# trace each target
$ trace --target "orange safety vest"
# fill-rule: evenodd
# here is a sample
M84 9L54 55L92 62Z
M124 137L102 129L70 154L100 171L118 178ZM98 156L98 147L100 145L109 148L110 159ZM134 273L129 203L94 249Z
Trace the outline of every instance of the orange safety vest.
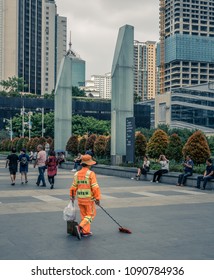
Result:
M75 173L73 183L70 189L70 196L77 196L79 205L80 204L82 204L86 205L91 203L94 199L99 200L100 200L100 190L99 186L97 182L95 173L87 168L88 167L83 167L81 170Z

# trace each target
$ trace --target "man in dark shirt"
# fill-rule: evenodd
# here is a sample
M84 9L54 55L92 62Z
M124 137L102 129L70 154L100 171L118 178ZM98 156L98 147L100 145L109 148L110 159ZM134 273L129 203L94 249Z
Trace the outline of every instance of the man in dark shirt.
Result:
M184 173L180 174L178 178L178 181L177 186L184 186L184 185L186 181L187 177L192 176L193 172L193 166L194 164L192 160L188 154L186 157L186 159L183 164L184 168Z
M17 170L18 166L18 161L19 159L16 153L16 149L14 148L12 148L11 153L12 154L8 155L6 163L6 169L8 165L9 166L9 170L11 179L12 182L11 185L15 185L16 175Z
M207 182L212 179L214 179L214 167L212 163L212 159L207 159L206 162L206 169L204 173L204 175L201 175L197 177L197 184L196 188L200 188L200 186L200 182L203 181L203 186L201 188L202 189L204 190L206 187Z

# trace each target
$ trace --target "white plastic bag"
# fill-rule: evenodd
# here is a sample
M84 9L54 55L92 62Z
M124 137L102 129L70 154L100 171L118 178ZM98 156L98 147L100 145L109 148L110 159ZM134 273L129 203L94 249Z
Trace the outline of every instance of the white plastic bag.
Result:
M72 203L71 199L68 205L68 206L65 207L63 213L63 219L66 221L74 221L76 218L76 211L75 206L73 201Z

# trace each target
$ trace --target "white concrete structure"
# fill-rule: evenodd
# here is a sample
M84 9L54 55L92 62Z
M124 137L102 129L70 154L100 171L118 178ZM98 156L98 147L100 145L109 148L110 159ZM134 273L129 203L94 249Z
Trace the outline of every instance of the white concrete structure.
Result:
M55 111L54 120L55 124L54 129L54 144L55 150L65 150L67 142L71 136L72 130L72 124L71 120L72 116L72 58L70 55L66 55L62 60L57 81L55 93Z
M125 160L126 154L126 119L134 116L134 112L133 95L133 71L134 61L133 57L134 49L133 43L134 39L134 26L126 25L120 28L115 49L112 67L112 84L111 119L111 155L112 165L119 164Z

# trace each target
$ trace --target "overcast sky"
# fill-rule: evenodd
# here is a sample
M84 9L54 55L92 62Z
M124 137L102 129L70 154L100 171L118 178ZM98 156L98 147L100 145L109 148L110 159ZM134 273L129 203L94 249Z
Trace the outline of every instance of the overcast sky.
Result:
M111 71L112 62L118 33L120 27L126 24L134 26L134 39L140 41L148 41L146 40L158 41L159 37L159 0L77 0L56 0L58 14L67 17L68 39L69 42L69 33L71 30L72 47L86 62L86 79L90 79L90 76L94 74L104 74Z

